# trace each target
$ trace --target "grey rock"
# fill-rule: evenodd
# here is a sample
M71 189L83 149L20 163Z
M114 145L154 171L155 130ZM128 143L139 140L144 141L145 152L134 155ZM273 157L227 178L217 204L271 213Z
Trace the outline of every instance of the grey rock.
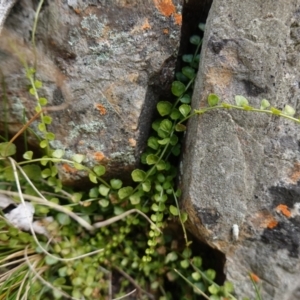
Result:
M3 25L11 9L17 0L0 0L0 34L3 27Z
M60 106L66 109L52 112L53 122L49 128L56 135L56 139L50 145L55 149L65 149L67 159L77 153L86 155L85 164L90 167L100 163L106 166L108 176L128 177L128 173L137 166L149 132L151 119L159 95L163 95L170 91L170 85L173 79L176 59L180 38L182 1L177 0L166 6L160 1L76 1L71 1L45 1L40 14L36 35L38 48L37 55L37 78L44 83L40 94L47 98L50 106ZM11 51L2 43L2 53L1 68L5 76L10 107L9 126L11 132L16 132L21 125L23 108L26 108L26 116L28 120L34 113L35 100L26 91L28 83L18 59L14 58ZM28 63L32 63L35 57L29 47L35 8L31 1L25 0L17 3L6 21L6 32L2 37L2 42L13 34L20 52L24 52ZM82 175L61 166L60 175L64 182L71 184ZM31 126L38 135L37 125ZM0 119L4 120L4 108Z
M300 218L299 213L300 191L300 152L299 144L300 136L299 125L290 121L265 114L227 110L218 110L193 118L189 122L182 162L180 184L183 191L182 206L189 214L188 226L197 237L211 246L223 252L227 260L225 268L227 279L234 282L237 295L239 299L243 296L254 296L254 290L248 275L250 271L260 278L263 300L284 300L299 299L300 279ZM234 104L234 95L242 95L247 98L252 106L259 107L262 99L268 99L274 107L281 109L287 104L295 108L299 116L300 83L299 34L300 1L254 1L214 0L210 11L206 26L199 71L193 97L193 107L197 109L207 105L207 97L211 92L219 95L222 101ZM232 235L232 224L239 225L239 236L236 241Z

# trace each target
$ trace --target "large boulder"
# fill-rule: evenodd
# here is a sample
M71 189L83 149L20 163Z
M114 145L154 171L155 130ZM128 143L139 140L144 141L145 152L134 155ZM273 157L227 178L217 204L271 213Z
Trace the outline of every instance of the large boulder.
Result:
M201 240L224 253L227 259L225 273L228 279L234 282L238 297L255 295L249 276L249 271L259 276L264 300L289 300L300 299L300 210L300 150L299 146L300 136L299 124L267 114L229 110L217 110L189 120L181 171L182 206L189 214L189 229ZM214 0L207 21L201 57L200 67L193 98L193 107L197 109L207 105L207 98L210 93L215 93L224 101L234 104L234 95L243 95L249 100L250 104L259 108L262 99L268 99L272 106L282 109L288 104L295 108L298 115L300 107L300 57L299 53L300 31L300 0L260 1ZM239 228L238 240L233 236L232 227L235 223Z
M41 10L37 27L36 38L38 47L37 56L37 78L43 82L41 96L47 97L50 106L58 106L65 108L51 113L53 121L49 128L56 136L56 140L50 144L55 149L65 149L67 158L77 153L86 155L86 164L90 167L100 163L106 166L110 176L122 175L126 177L129 171L136 167L150 129L151 118L159 96L169 93L174 73L180 39L182 4L180 0L169 1L165 0L145 1L93 1L70 0L66 1L46 1ZM17 2L5 22L5 31L1 38L0 48L2 49L0 66L5 78L9 107L9 128L12 133L17 131L22 125L24 107L27 120L34 114L35 100L28 92L28 83L21 65L9 49L12 43L17 48L18 54L23 54L28 63L33 63L34 53L29 48L36 7L32 1L25 0ZM72 183L78 177L73 169L63 165L60 170L63 181ZM0 1L3 9L0 27L14 1ZM4 128L4 109L0 109L1 117L0 130ZM33 124L33 129L39 134L37 126Z

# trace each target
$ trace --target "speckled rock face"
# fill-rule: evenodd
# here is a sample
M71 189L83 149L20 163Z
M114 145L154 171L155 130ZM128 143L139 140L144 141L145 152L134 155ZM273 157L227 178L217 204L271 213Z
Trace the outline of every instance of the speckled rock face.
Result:
M66 150L67 158L77 153L86 155L86 165L91 166L100 163L106 166L110 175L128 174L138 163L140 153L148 136L151 119L159 94L163 94L170 90L170 84L173 78L176 59L180 39L181 19L181 0L91 1L69 0L67 1L46 1L41 11L36 34L38 49L38 59L37 78L43 81L42 93L49 101L49 105L59 105L66 103L66 109L51 113L53 122L49 129L56 134L56 140L52 143L52 147ZM2 49L2 70L8 83L7 92L9 96L10 110L9 123L11 131L17 131L22 119L22 111L25 106L28 120L34 113L35 100L27 93L27 82L21 67L13 59L10 53ZM18 35L25 48L30 38L34 16L33 1L18 1L5 22L5 28ZM61 177L71 183L77 176L67 168L61 168ZM31 60L33 55L27 54L27 60ZM23 48L20 52L26 52Z
M189 228L202 240L225 253L227 260L225 272L228 280L233 280L239 300L244 296L254 296L254 291L248 275L250 271L259 277L264 300L285 300L300 299L300 147L300 126L291 122L262 114L232 111L215 111L190 120L183 157L181 181L183 192L183 208L189 212ZM300 1L256 1L214 0L208 17L202 52L202 58L192 105L196 108L206 105L207 97L210 93L217 93L223 101L234 103L234 95L244 95L253 106L259 107L262 99L268 99L272 105L281 109L287 104L295 108L298 116L300 112L300 61L299 53ZM232 230L234 224L238 225L239 233L238 238L234 237Z

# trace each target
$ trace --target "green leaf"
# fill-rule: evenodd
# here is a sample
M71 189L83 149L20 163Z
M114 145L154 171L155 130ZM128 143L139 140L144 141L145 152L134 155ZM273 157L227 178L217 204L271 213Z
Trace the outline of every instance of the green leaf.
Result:
M160 160L156 165L157 170L160 171L167 169L166 168L166 163L162 160Z
M248 101L245 97L238 95L236 96L235 97L235 101L237 105L238 106L242 107L246 105L249 105Z
M75 162L79 163L80 164L85 158L85 156L81 154L74 154L76 155L72 156L72 160Z
M158 211L163 212L165 211L166 207L166 206L163 202L159 202L158 207Z
M178 97L182 95L185 91L186 87L182 82L178 81L174 81L172 84L171 90L173 94L174 95Z
M157 138L156 138L152 136L148 139L147 144L147 145L151 148L155 150L157 150L159 146Z
M159 210L159 206L155 203L153 203L151 207L151 208L154 212L158 212Z
M34 83L35 88L37 89L42 87L42 82L38 80L35 80Z
M97 179L96 175L92 174L94 173L89 173L89 178L91 182L96 184L97 183Z
M50 141L54 140L55 138L55 134L51 132L47 132L45 136L47 140L48 139Z
M35 110L37 113L41 112L42 109L41 106L37 106L36 105Z
M54 158L58 158L58 159L62 158L65 152L64 150L60 149L56 149L56 150L52 152L51 156Z
M153 154L149 154L146 158L146 161L148 165L152 165L158 162L159 158L159 157Z
M160 138L167 138L168 137L170 133L165 131L161 129L158 129L157 133Z
M192 252L190 248L185 248L183 252L182 251L182 256L186 259L190 258L192 254Z
M16 152L16 148L15 144L13 144L9 142L2 142L4 143L0 143L0 156L5 157L14 155Z
M134 182L140 182L144 181L146 177L146 173L142 170L138 169L135 169L131 174L131 176Z
M196 35L194 35L190 37L190 43L196 45L197 45L201 44L201 40L200 36Z
M35 73L36 72L34 68L27 68L26 71L26 76L27 78L31 78Z
M57 259L51 256L46 255L48 256L45 257L45 261L46 265L53 265L57 263L58 261Z
M296 111L295 110L294 108L289 105L285 105L284 110L283 108L283 113L286 115L290 116L294 116Z
M165 259L165 263L167 264L167 263L176 261L178 258L178 256L176 252L175 251L171 251L173 252L168 253Z
M56 218L59 224L64 225L69 225L71 222L71 220L69 216L64 213L58 213L56 216Z
M182 145L178 144L174 147L173 147L171 151L174 156L176 156L180 155L181 151L181 146Z
M72 198L73 202L76 203L80 202L80 201L82 198L82 193L73 193Z
M44 123L39 123L38 125L38 129L42 132L46 131L46 127Z
M198 272L193 272L191 275L194 281L199 281L201 278L201 274Z
M78 170L84 170L85 168L83 165L76 162L73 163L74 168L76 168Z
M176 72L175 76L178 81L183 82L188 82L189 80L187 77L180 72Z
M30 88L29 91L29 92L31 95L35 95L35 91L34 88Z
M209 269L205 271L206 276L211 280L214 281L214 280L216 276L216 271L212 269Z
M161 116L165 116L170 114L172 109L172 104L170 102L166 101L159 101L157 105L157 109L159 113Z
M134 189L130 186L126 187L121 188L118 192L118 195L121 200L125 198L130 196L132 194L133 190Z
M150 180L146 180L148 181L143 182L142 187L143 191L148 192L151 190L151 184Z
M102 200L98 200L100 201L98 202L101 207L105 208L110 205L109 204L110 202L106 199L100 199Z
M174 134L173 134L170 139L170 143L173 147L174 146L178 143L178 137Z
M42 178L46 178L50 176L51 176L51 170L49 168L45 168L47 169L44 169L41 173Z
M93 171L98 175L96 176L101 176L105 174L106 170L104 166L100 165L96 166L93 168Z
M158 202L165 202L168 198L166 194L161 195L160 192L159 194L155 194L154 196L154 200Z
M208 287L208 291L213 295L216 295L219 291L219 287L214 284L212 284L212 285Z
M205 24L203 23L199 23L198 26L199 29L204 32L205 28Z
M219 101L219 97L215 94L209 94L208 99L208 103L210 107L212 107L218 105Z
M261 101L261 105L260 108L261 110L265 110L266 108L270 107L270 104L268 100L264 99Z
M170 120L166 119L162 120L164 121L161 121L160 125L160 129L168 133L172 130L172 122Z
M177 189L175 193L176 197L180 197L182 193L180 189Z
M23 170L26 174L31 180L40 180L41 176L41 168L37 165L33 164L29 164L22 167Z
M193 55L191 54L186 54L182 56L182 60L187 63L191 63L193 60Z
M187 66L186 66L182 68L182 72L187 78L192 79L196 76L195 71L195 69L191 67Z
M169 143L170 139L171 138L165 138L161 140L158 140L158 143L161 145L165 145Z
M100 184L99 188L99 192L102 196L106 197L108 194L110 190L111 189L103 184Z
M176 123L175 130L178 132L182 132L186 130L186 126L180 123L178 123L177 125Z
M129 197L129 199L132 205L138 205L140 203L141 195L138 191L137 193L135 193Z
M182 103L189 104L191 101L191 96L189 94L185 94L180 98L180 102Z
M271 107L270 110L274 115L280 115L281 113L281 111L273 107Z
M193 260L193 265L198 268L200 268L202 265L202 258L199 256L194 256L192 262Z
M179 110L184 117L185 117L189 114L191 110L191 106L187 104L182 104L179 108Z
M52 117L51 117L47 115L45 116L43 116L43 121L44 123L49 125L50 124L52 123Z
M47 105L48 101L47 99L42 97L41 99L40 97L38 101L41 106L43 106Z
M156 213L156 222L161 222L163 220L164 214L162 213Z
M163 119L159 119L155 120L152 124L152 129L156 131L158 131L160 124L162 120Z
M178 216L179 215L179 211L178 211L177 207L173 206L175 205L170 205L169 209L171 214L174 216Z
M234 287L232 282L226 281L225 281L223 285L225 293L228 293L226 294L234 292Z
M49 161L47 160L48 156L43 156L41 162L40 162L42 166L46 166L47 165Z
M33 156L33 151L28 151L23 154L23 158L27 160L31 160Z
M120 179L111 179L110 182L110 184L112 188L117 190L121 188L123 183L122 182Z
M89 198L97 198L99 193L98 188L96 187L94 187L90 189L89 194Z
M171 113L170 117L172 120L176 120L182 117L182 116L178 109L173 109Z
M181 219L182 223L185 223L186 222L188 218L188 214L186 212L182 212L181 215Z
M186 260L183 260L180 262L180 266L185 269L187 269L188 268L190 264L189 265L189 260L185 259Z

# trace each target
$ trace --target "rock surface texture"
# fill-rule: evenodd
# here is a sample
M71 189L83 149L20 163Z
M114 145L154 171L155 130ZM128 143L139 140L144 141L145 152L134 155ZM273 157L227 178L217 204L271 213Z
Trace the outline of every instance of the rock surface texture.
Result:
M115 1L93 1L69 0L67 1L45 1L40 14L36 36L38 48L37 55L37 78L43 82L42 96L47 97L50 106L65 104L65 109L51 113L53 121L49 129L56 135L56 140L52 143L52 147L66 150L67 158L77 153L86 155L85 163L89 166L101 163L107 167L109 175L127 174L139 163L139 156L150 129L151 116L155 108L158 96L170 91L170 84L173 79L177 53L180 41L181 19L181 0ZM24 69L4 43L13 34L17 34L17 47L25 56L29 63L33 61L33 54L28 49L32 28L37 1L24 0L17 2L7 19L5 25L6 32L1 37L1 68L5 77L10 108L9 125L11 132L15 132L21 127L24 107L28 119L34 114L35 100L27 93L28 82L24 75ZM61 168L62 179L71 183L78 177L72 168ZM4 120L4 108L0 118Z
M239 300L243 296L254 296L254 290L248 275L250 271L260 278L263 300L291 300L300 299L300 145L300 128L298 124L275 117L256 113L227 110L218 110L193 118L189 122L182 165L181 184L183 191L183 207L189 214L189 228L199 238L225 254L227 260L225 268L227 279L233 281ZM201 62L193 99L193 108L199 108L207 105L207 97L211 92L219 95L222 100L234 104L234 95L242 95L249 100L250 105L259 107L262 99L268 99L272 106L282 109L287 103L295 108L298 116L300 112L300 0L254 1L214 0L208 17L204 39ZM239 236L236 242L232 234L233 223L239 225Z

